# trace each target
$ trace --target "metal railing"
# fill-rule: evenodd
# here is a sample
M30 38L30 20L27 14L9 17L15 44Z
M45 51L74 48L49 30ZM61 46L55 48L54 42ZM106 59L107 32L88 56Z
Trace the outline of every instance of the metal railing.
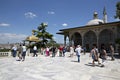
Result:
M11 56L11 52L0 52L0 57Z

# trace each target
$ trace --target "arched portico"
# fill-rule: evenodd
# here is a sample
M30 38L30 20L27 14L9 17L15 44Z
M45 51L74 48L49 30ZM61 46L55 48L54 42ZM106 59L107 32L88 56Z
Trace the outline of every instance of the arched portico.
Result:
M85 33L84 38L84 46L85 46L87 51L90 51L93 45L97 46L97 37L95 33L96 32L90 31L89 31Z
M108 29L105 29L101 31L99 35L99 47L102 48L100 47L104 46L108 52L109 49L109 45L111 44L115 45L114 41L115 43L115 36L112 30Z
M81 45L82 45L82 38L80 33L76 32L72 35L71 40L73 45L74 42L74 46Z
M101 49L101 46L104 45L105 45L105 47L108 51L109 47L109 44L112 44L114 46L116 53L118 49L117 46L118 48L118 44L116 44L116 39L119 39L120 37L120 31L119 26L120 28L120 22L114 22L110 23L102 24L94 25L84 26L72 28L64 29L60 31L62 32L58 33L64 35L65 38L64 39L65 45L66 43L66 36L68 36L69 40L69 44L71 45L75 45L75 46L79 44L83 46L81 47L86 47L87 51L90 51L93 45L95 45L99 48L97 49Z

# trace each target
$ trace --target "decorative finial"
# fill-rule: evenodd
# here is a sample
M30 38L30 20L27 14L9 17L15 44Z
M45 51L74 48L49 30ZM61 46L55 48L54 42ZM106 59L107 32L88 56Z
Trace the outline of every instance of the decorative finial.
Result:
M94 20L95 19L98 19L98 13L95 11L93 15Z

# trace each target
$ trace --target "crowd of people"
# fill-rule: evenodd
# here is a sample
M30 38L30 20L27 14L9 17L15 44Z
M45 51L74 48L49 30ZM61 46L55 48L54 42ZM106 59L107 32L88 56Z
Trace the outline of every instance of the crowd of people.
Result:
M72 46L69 47L63 46L58 47L58 48L54 46L48 47L48 46L45 48L41 48L40 53L41 55L45 55L46 57L51 55L53 57L57 56L61 57L65 57L67 51L68 52L69 50L70 54L69 57L73 57L75 54L77 57L77 62L81 63L80 62L80 57L82 52L85 56L86 50L86 48L81 46L82 45L77 45L76 47ZM92 62L93 67L95 64L95 62L98 62L98 64L104 63L107 58L108 55L106 50L104 46L101 47L101 49L99 49L95 46L93 44L93 46L90 52L90 56L88 57L92 57L93 61ZM12 48L12 56L15 57L18 55L19 59L19 61L24 61L25 59L27 49L24 43L22 46L21 43L19 47L18 48L15 44ZM111 44L109 49L112 62L114 59L115 61L114 54L114 48ZM31 56L36 57L38 56L38 50L37 46L33 46L33 55ZM100 59L101 57L102 61L101 63L99 59Z
M25 44L21 45L21 43L19 47L18 48L15 44L12 48L12 56L15 57L17 56L17 52L18 54L19 60L24 61L25 59L27 49L26 48Z
M104 60L107 60L108 55L106 50L104 46L102 46L101 51L100 49L100 53L96 46L93 46L90 54L90 58L91 56L93 60L92 62L93 66L95 66L95 62L98 62L98 64L101 64L102 63L102 67L103 65L104 67L103 63L106 61ZM114 48L111 43L109 49L111 60L112 61L114 61L115 60L114 55L115 51L114 53ZM101 57L102 61L101 63L100 62L99 58L100 59Z

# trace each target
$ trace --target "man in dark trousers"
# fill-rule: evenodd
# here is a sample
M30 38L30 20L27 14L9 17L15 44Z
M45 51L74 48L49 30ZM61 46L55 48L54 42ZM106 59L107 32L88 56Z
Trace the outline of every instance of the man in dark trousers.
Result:
M37 56L35 57L39 56L37 54L37 47L35 45L33 48L33 54L34 52L33 57Z
M55 57L55 53L56 49L54 45L51 50L52 52L52 57Z

